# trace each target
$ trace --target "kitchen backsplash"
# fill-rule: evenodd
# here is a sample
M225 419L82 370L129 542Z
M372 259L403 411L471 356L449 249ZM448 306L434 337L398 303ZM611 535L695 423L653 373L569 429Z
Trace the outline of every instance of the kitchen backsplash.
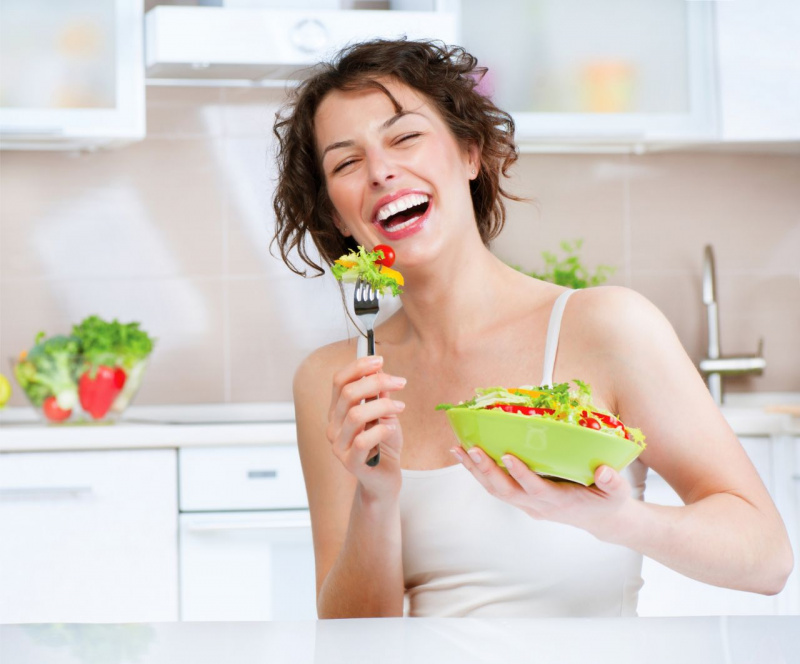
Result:
M137 400L138 404L290 401L292 376L298 363L311 349L352 333L333 278L304 279L291 273L270 251L274 168L271 156L271 123L284 94L276 89L148 87L148 139L121 149L90 154L0 152L0 357L8 374L10 358L31 345L36 332L61 333L90 313L138 321L159 340ZM510 204L507 227L492 248L503 259L530 269L541 267L541 250L556 250L561 239L584 238L583 262L618 266L609 283L630 286L648 297L665 313L695 363L705 352L705 311L701 298L702 246L712 242L716 253L723 353L754 353L762 336L767 366L765 375L725 382L730 391L800 391L800 154L686 153L667 152L647 155L523 155L514 172L510 189L531 202ZM17 388L11 405L26 403Z

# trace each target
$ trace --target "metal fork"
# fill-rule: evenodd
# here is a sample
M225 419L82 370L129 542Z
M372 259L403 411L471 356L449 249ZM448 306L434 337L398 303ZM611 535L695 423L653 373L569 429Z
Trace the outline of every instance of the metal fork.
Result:
M373 328L374 322L379 310L379 303L377 294L370 284L364 281L359 278L355 285L354 298L354 312L364 325L367 331L367 355L375 355L374 333ZM378 465L380 458L380 450L378 445L371 452L369 457L366 462L368 466L374 466Z

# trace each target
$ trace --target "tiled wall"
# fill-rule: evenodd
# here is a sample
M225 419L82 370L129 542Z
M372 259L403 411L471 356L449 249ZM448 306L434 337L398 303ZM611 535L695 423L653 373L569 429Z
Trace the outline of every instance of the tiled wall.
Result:
M292 274L269 251L273 167L269 145L272 117L283 96L277 90L148 87L148 140L118 150L88 154L9 152L0 153L0 357L7 374L9 358L30 345L37 331L64 332L89 313L140 321L159 341L137 403L248 402L291 399L291 378L298 361L314 347L349 334L338 290L329 276L308 281ZM585 263L618 266L611 282L632 287L653 300L669 318L694 361L704 352L705 319L700 290L703 245L712 242L717 254L723 352L754 352L761 336L768 367L763 377L729 382L731 390L800 391L800 156L715 153L663 153L644 156L608 155L524 155L516 168L511 190L536 201L510 204L508 226L493 248L501 258L528 268L540 267L540 251L557 248L560 239L583 238ZM11 404L25 403L18 389Z

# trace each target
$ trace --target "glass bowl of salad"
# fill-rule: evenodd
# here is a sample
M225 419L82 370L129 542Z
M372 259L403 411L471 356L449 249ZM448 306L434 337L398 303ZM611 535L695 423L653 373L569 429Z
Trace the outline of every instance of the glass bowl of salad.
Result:
M637 429L625 426L617 417L592 405L590 387L581 381L574 381L578 388L572 391L568 382L549 387L491 388L477 390L474 398L456 405L442 404L437 408L445 411L452 428L464 448L479 447L502 467L502 455L509 453L519 458L532 470L544 476L568 480L590 487L594 482L594 473L598 466L607 465L619 471L636 459L645 447L643 434Z
M96 316L91 316L72 328L72 334L46 337L43 332L38 334L32 347L11 360L12 370L20 387L39 416L48 423L109 423L118 419L134 398L141 384L153 346L153 341L136 323L122 324L115 320L108 322Z

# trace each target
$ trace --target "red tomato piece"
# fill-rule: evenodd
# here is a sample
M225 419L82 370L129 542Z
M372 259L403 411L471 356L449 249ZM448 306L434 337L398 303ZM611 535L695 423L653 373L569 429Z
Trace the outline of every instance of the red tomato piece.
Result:
M601 424L597 419L589 417L579 419L579 425L592 429L599 430L601 429Z
M379 244L374 247L373 251L382 251L384 257L375 261L376 264L382 265L386 267L390 267L394 264L396 256L394 251L389 245Z
M60 422L69 418L72 413L72 409L63 409L59 407L55 396L48 396L43 403L42 408L44 414L47 419L54 422Z

